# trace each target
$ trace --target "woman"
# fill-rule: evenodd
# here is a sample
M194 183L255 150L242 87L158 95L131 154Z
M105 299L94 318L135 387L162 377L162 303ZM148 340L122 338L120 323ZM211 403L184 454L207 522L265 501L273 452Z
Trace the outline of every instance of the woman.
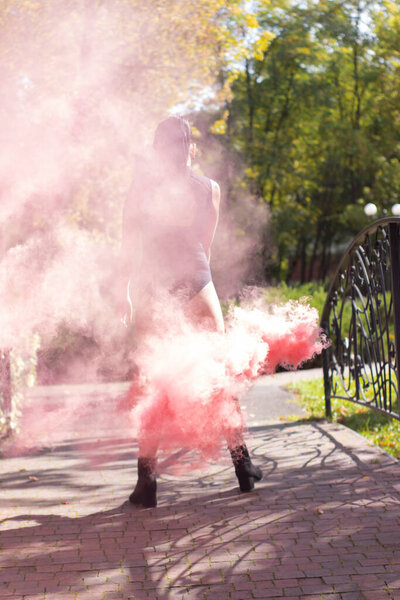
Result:
M214 332L224 333L224 322L219 301L212 279L210 267L210 252L218 221L220 198L220 190L217 183L192 171L190 167L195 151L189 122L180 117L170 117L158 124L153 141L154 159L150 164L143 161L137 172L124 209L122 252L122 267L125 274L131 273L128 290L132 318L134 312L136 341L140 345L154 328L159 299L166 295L174 297L190 322ZM150 507L156 506L156 458L158 447L157 435L150 439L139 439L138 480L136 486L129 499L131 503ZM242 436L242 428L225 433L241 491L253 490L255 480L260 480L262 476L261 470L252 464ZM238 410L237 402L231 406L233 411Z

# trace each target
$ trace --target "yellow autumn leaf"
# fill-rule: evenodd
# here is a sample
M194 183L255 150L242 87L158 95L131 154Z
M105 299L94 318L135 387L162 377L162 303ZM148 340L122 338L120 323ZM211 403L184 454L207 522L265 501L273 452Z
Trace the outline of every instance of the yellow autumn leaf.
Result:
M211 133L218 135L224 135L226 132L226 122L224 119L220 119L216 121L215 121L211 127L210 129Z
M264 32L255 42L253 47L254 49L253 53L256 60L262 60L264 57L264 53L275 36L275 34L268 32Z
M258 27L259 25L258 21L255 15L253 14L247 13L245 16L245 23L248 28L252 28L253 29Z

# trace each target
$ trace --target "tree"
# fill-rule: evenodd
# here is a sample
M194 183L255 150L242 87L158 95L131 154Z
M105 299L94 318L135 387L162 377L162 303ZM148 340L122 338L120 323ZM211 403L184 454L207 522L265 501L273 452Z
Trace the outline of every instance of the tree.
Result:
M397 168L394 162L382 172L382 164L397 157L390 123L398 112L398 106L394 107L395 72L398 67L394 53L398 47L392 33L399 12L392 5L361 0L321 0L300 5L284 0L255 4L259 35L267 31L270 41L261 55L246 56L241 69L236 69L232 87L232 100L224 107L225 131L219 124L219 129L225 137L225 144L243 156L242 168L236 176L238 181L244 182L259 201L268 203L271 208L275 245L272 251L273 275L289 279L295 268L299 268L300 280L325 277L329 269L332 251L364 224L362 206L368 193L383 202L383 183ZM272 272L266 263L266 276ZM240 186L230 183L232 191Z
M119 237L121 207L130 182L132 162L136 152L141 152L150 141L155 123L172 107L182 103L186 110L206 89L209 97L225 93L227 88L213 85L235 44L234 32L235 21L241 13L239 0L148 0L117 0L111 3L100 0L44 0L40 2L8 0L0 3L0 52L3 91L0 108L4 146L8 149L0 163L0 175L6 195L13 202L4 202L0 212L0 222L10 224L10 217L15 223L15 233L9 234L6 247L22 240L32 228L53 226L56 214L67 212L75 223L113 241Z

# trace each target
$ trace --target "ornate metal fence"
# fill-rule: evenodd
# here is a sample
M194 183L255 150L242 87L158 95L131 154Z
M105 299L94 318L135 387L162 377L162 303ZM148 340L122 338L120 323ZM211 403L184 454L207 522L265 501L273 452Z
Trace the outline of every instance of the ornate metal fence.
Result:
M324 353L323 358L325 389L326 415L331 416L331 398L338 398L356 402L400 420L399 407L400 315L400 218L384 218L367 227L351 242L344 255L333 279L324 308L321 324L333 343Z

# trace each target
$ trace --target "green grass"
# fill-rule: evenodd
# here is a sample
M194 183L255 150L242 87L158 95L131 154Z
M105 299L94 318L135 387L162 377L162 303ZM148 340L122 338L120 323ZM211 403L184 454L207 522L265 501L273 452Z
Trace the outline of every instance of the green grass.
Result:
M264 288L260 288L260 294L267 304L280 304L288 302L290 300L300 300L302 297L307 299L308 304L317 309L321 318L327 294L327 289L328 283L324 284L319 282L313 282L302 284L293 284L289 285L283 282L281 284L273 286L268 286ZM223 313L225 316L232 305L240 305L239 299L231 299L221 303Z
M304 284L296 284L288 285L283 282L278 286L271 286L264 289L263 296L267 303L282 303L291 300L299 300L305 297L310 305L318 310L320 317L321 317L327 294L326 288L327 286L319 282L312 282Z
M331 403L332 411L332 420L341 423L357 432L396 458L400 460L400 424L397 420L391 419L383 414L366 408L349 401L332 399ZM325 408L324 385L321 378L289 384L287 388L295 393L297 401L305 408L309 419L316 419L325 418Z

